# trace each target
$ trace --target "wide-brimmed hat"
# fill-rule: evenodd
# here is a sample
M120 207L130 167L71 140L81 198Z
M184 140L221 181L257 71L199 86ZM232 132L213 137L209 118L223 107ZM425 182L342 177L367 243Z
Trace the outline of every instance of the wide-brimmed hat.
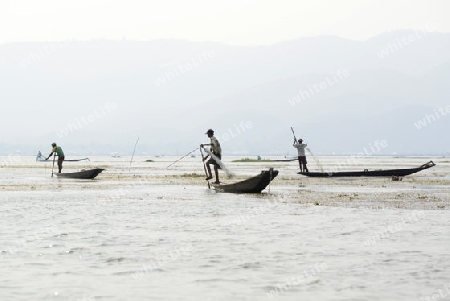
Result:
M50 145L54 146L58 145L54 142Z
M211 134L209 133L214 134L214 131L212 129L208 129L206 133L204 134Z

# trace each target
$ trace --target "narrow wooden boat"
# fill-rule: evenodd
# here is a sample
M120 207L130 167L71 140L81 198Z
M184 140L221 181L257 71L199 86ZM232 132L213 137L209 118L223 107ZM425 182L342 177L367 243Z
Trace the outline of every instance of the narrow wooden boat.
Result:
M101 169L97 168L96 169L82 170L78 172L68 173L56 173L56 176L60 178L65 178L84 179L93 179L105 169Z
M86 158L78 159L65 159L64 162L76 162L85 160L90 161L90 160L87 156ZM36 162L42 162L51 163L54 161L52 160L46 160L46 158L44 157L37 157L36 160Z
M213 184L214 189L219 192L240 193L259 193L267 187L270 183L278 174L278 170L274 170L272 167L268 170L264 170L259 174L255 176L245 180L230 184Z
M64 162L77 162L85 160L90 161L90 159L86 157L87 158L79 159L65 159ZM53 160L37 159L36 158L36 162L41 162L52 163L53 161Z
M273 162L290 162L298 160L298 158L296 157L286 157L283 159L274 159Z
M416 168L402 169L380 170L369 170L365 169L364 171L354 171L332 172L299 172L298 174L310 177L390 177L394 176L401 177L409 175L435 166L435 163L432 161L430 161Z

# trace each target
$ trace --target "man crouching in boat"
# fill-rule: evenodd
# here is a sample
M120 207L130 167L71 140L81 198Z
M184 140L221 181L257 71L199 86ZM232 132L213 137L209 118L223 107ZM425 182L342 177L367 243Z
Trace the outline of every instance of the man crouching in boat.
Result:
M220 160L221 158L221 149L220 144L216 137L214 137L214 132L212 129L208 129L208 131L204 134L207 134L210 139L211 143L209 144L201 144L200 147L202 148L205 146L210 146L211 153ZM206 163L206 165L208 173L206 180L208 180L212 179L212 177L210 165L214 165L215 176L216 180L214 183L216 184L220 184L218 170L220 167L219 163L215 161L215 160L212 156ZM205 160L208 159L209 155L208 153L208 156L206 156Z
M306 166L307 162L306 158L305 149L307 145L308 144L304 144L302 139L299 139L298 142L294 139L294 143L292 147L297 148L298 154L298 159L301 173L302 172L308 172L308 170Z
M58 164L59 173L61 173L62 167L63 162L65 158L64 152L63 152L62 148L55 143L52 143L52 150L48 157L45 159L48 160L55 152L58 157L57 166Z

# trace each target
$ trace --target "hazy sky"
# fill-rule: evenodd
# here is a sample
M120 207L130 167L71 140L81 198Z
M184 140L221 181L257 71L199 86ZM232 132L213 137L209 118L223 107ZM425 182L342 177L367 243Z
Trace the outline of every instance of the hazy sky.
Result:
M225 1L213 0L130 0L124 1L92 0L63 1L59 0L0 0L0 44L21 41L46 41L76 39L80 40L103 39L120 39L124 38L136 40L171 39L185 39L195 41L216 41L229 44L248 45L260 45L295 39L300 37L330 34L352 39L363 40L384 32L400 29L419 29L432 26L442 32L450 32L450 23L446 15L450 10L450 1L438 0L343 0L229 0Z

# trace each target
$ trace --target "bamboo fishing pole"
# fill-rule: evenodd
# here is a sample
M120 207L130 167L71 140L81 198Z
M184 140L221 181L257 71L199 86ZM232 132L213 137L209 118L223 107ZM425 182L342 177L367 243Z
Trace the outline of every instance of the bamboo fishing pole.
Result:
M194 152L198 149L200 148L195 148L195 149L191 151L185 155L183 156L179 159L175 161L169 165L168 164L167 169L171 166L177 162L181 160L190 154Z
M131 167L135 152L137 144L139 140L139 136L137 140L138 141L136 141L132 155L130 162L130 165L129 172L131 172Z

